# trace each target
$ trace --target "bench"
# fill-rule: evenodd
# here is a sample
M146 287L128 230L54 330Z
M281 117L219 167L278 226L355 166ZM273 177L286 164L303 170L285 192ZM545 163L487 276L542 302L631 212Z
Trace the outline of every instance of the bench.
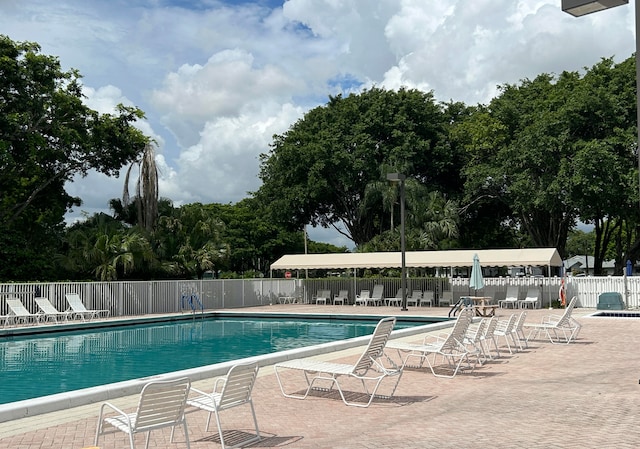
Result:
M476 314L476 316L485 317L491 317L495 316L495 313L496 309L500 306L493 304L488 304L484 305L476 305L472 306Z

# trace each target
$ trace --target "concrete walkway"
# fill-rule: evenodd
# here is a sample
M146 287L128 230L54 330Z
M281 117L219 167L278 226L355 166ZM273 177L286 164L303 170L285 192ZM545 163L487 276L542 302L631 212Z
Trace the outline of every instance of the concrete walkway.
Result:
M471 373L460 374L452 379L435 378L428 370L406 369L393 400L377 400L368 408L346 407L335 394L310 397L303 401L283 398L271 367L262 368L254 392L257 416L264 439L249 447L332 448L631 448L640 447L640 434L637 430L637 415L640 408L640 318L597 318L581 316L595 311L578 309L573 312L583 325L579 340L569 345L554 345L543 341L532 342L529 349L488 362ZM92 446L99 404L0 424L0 448L23 449L50 448L78 449ZM188 415L191 448L220 448L214 424L211 432L205 432L206 413L200 412ZM297 305L279 305L266 308L274 311L398 314L398 308L379 308ZM232 410L223 415L223 426L241 437L252 430L249 410ZM150 448L186 448L182 431L176 431L176 443L169 443L169 430L152 433ZM121 448L129 446L122 433L100 441L100 448ZM331 354L332 359L354 363L360 349ZM410 314L443 315L449 309L411 309ZM549 310L529 311L527 322L538 322ZM136 398L123 398L115 402L124 407L134 406ZM497 312L503 319L513 311L501 309ZM197 385L209 389L213 382L204 380ZM144 438L140 436L135 441L143 448ZM244 309L249 312L265 308Z

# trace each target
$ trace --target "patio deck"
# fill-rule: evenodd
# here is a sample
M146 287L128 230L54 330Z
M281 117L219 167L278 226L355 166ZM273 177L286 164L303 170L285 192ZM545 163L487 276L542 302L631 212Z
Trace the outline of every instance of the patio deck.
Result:
M637 430L637 413L640 408L640 352L636 349L640 340L640 319L581 317L595 310L575 309L574 314L583 325L578 341L569 345L552 345L548 342L532 342L529 349L512 355L508 354L469 373L458 374L454 379L435 378L428 369L406 369L393 400L377 400L367 409L346 407L338 396L310 397L303 401L282 397L272 367L262 367L254 391L254 402L263 440L248 447L333 448L537 448L631 448L640 447L640 434ZM0 424L0 448L22 449L51 448L77 449L92 446L99 407L97 403L87 406L13 421ZM408 312L400 312L397 307L354 307L288 304L245 309L249 313L254 311L355 313L447 315L448 308L413 308ZM206 413L199 412L188 415L191 448L220 448L216 430L205 432ZM222 418L224 429L251 432L250 412L241 408L228 411ZM169 431L157 431L152 434L150 446L161 448L185 448L182 431L176 431L176 443L169 443ZM102 449L128 447L124 434L117 434L99 442ZM331 359L353 362L360 350L347 350L324 356ZM538 322L549 310L529 311L527 322ZM138 397L127 397L112 402L130 408ZM197 381L196 386L210 389L213 381ZM497 316L505 317L514 311L507 309L497 309ZM140 435L137 441L144 444Z

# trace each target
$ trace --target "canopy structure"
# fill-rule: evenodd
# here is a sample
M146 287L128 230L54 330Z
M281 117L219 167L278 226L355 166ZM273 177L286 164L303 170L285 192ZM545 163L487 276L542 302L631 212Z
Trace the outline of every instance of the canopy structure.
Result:
M405 253L407 267L411 268L430 267L472 267L474 255L478 255L483 267L526 266L541 266L558 267L562 266L562 260L556 248L527 248L523 249L460 250L434 251L409 251ZM284 255L270 266L270 270L311 269L339 269L362 268L394 268L401 267L401 252L374 252L372 253L349 253Z

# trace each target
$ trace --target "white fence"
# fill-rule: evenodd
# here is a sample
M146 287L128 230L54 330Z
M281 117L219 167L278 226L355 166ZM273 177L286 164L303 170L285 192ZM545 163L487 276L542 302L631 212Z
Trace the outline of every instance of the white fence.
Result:
M610 276L600 277L564 277L567 302L574 296L578 296L578 307L597 308L599 294L606 292L617 292L621 294L628 309L640 309L640 277ZM520 289L520 298L523 299L529 287L540 287L542 306L547 308L551 302L558 300L562 278L556 277L549 278L537 277L504 277L500 278L485 278L485 287L481 294L503 300L508 285L518 285ZM469 279L451 279L454 292L454 298L472 293L469 289Z
M47 296L59 310L67 310L65 293L78 293L88 309L109 309L112 316L133 316L159 313L190 312L202 309L225 309L274 304L279 296L296 296L307 299L318 288L329 289L334 295L341 289L349 288L351 303L361 288L368 288L375 283L384 283L386 296L394 296L400 285L400 279L317 280L279 279L254 279L248 280L141 281L127 282L12 283L0 284L0 314L7 315L5 298L14 296L20 298L28 309L33 312L38 311L33 299L38 296ZM569 277L565 278L568 300L573 296L578 296L578 307L596 308L599 294L605 292L620 292L629 309L640 309L640 277ZM525 296L528 287L535 286L540 287L542 307L548 307L551 301L557 301L561 278L520 277L485 278L485 288L478 294L503 299L508 285L519 285L521 298ZM469 289L469 280L464 278L426 278L408 280L408 288L433 289L438 297L441 291L451 289L455 300L461 296L477 293Z

